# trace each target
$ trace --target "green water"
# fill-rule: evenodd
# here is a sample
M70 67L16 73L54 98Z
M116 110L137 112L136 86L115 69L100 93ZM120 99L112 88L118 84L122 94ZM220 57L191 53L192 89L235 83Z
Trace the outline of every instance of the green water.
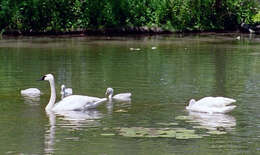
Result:
M131 155L156 155L161 154L165 155L182 154L256 154L260 152L260 42L256 35L251 38L245 35L239 40L235 40L236 35L183 35L140 37L76 37L54 38L43 37L3 38L0 43L0 154L83 154L114 155L118 154ZM103 97L107 87L114 87L115 93L132 92L132 101L128 103L107 103L94 110L83 113L75 112L62 115L47 115L44 109L48 102L50 94L49 84L45 81L37 81L43 74L51 73L55 75L57 93L59 92L61 83L73 88L73 93L92 96ZM199 99L205 96L224 96L233 98L237 100L237 108L229 114L223 115L209 115L187 112L185 107L191 98ZM133 138L119 132L123 129L136 129L135 127L155 132L160 129L170 129L183 128L194 131L200 138L155 137L143 136ZM36 100L29 100L20 95L20 90L34 87L39 88L44 94ZM224 134L211 134L207 132L218 131L217 128L223 130ZM140 48L140 50L130 50L130 48ZM189 115L189 120L180 118L185 118Z

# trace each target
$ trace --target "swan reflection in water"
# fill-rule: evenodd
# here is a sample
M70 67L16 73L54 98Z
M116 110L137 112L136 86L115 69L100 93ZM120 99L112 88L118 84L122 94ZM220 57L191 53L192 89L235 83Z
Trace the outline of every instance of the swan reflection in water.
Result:
M217 130L221 129L228 130L232 130L236 125L236 119L233 117L229 115L225 114L212 114L196 112L189 111L189 116L191 116L191 119L196 122L204 128L208 129L209 130Z
M107 113L111 115L113 113L114 109L114 107L122 109L127 109L131 108L131 100L125 101L110 100L108 100L106 106L106 107L108 111Z
M39 105L40 103L40 97L35 97L23 96L24 102L25 104L34 105Z
M46 112L46 113L49 118L49 123L48 128L49 128L45 133L45 148L44 150L45 154L53 154L55 149L54 148L55 141L55 133L57 129L63 128L77 130L79 130L85 127L95 127L100 126L100 124L98 120L102 118L103 114L98 111L93 109L94 110L84 111L62 111L57 113L51 112ZM77 137L67 137L71 139L77 139Z

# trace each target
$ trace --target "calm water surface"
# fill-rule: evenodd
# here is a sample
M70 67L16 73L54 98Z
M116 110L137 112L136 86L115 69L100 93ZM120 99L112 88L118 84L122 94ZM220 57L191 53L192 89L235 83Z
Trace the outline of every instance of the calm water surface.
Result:
M182 154L255 154L260 153L260 42L257 37L242 36L240 40L235 40L236 35L211 35L193 36L178 35L174 36L128 37L84 37L50 38L46 37L4 38L0 42L0 154L87 154L110 155L122 154L127 155L156 155L161 154L165 155ZM57 93L62 83L72 88L75 94L103 97L107 87L113 87L116 93L129 92L133 94L131 103L107 103L94 110L83 113L77 112L59 115L51 114L46 114L44 109L48 102L50 94L49 84L45 81L35 81L48 72L55 75ZM206 115L188 112L184 109L190 98L198 99L205 96L225 96L237 99L237 108L232 112L226 115ZM195 133L201 134L203 138L190 138L186 139L168 138L127 137L119 134L117 129L121 127L170 128L167 123L177 123L173 128L183 128L195 130ZM20 95L20 90L32 87L38 88L44 93L41 97L34 100L25 98ZM227 133L218 135L206 133L210 131L216 131L219 127ZM177 116L191 116L189 121L177 119ZM199 129L195 126L202 126L208 129ZM130 50L130 48L139 48L142 50Z

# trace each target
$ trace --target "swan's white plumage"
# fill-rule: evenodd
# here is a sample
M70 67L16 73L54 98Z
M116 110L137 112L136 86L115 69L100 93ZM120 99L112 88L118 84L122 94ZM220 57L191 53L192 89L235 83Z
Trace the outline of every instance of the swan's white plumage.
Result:
M129 101L131 100L131 95L133 94L129 93L123 93L117 94L113 96L114 91L113 88L107 88L106 92L106 96L107 95L109 100L122 101L120 102Z
M193 99L191 99L189 105L185 108L188 110L200 112L211 113L226 113L232 111L236 106L230 104L236 102L236 100L230 98L222 97L205 97L201 99L197 101L196 101Z
M107 101L96 97L85 96L81 95L71 95L66 97L60 101L56 103L52 109L54 111L64 111L79 110L79 111L88 109L92 108L96 108L99 104L98 103L102 101Z
M36 88L27 88L29 89L21 90L21 95L31 97L39 97L41 94L40 90Z
M131 93L119 93L121 94L117 94L113 96L113 99L120 100L131 100Z
M80 95L73 95L66 97L60 101L55 104L56 96L55 85L54 78L52 74L48 74L44 76L43 75L42 80L44 80L49 81L51 89L51 96L49 102L45 108L46 111L56 111L54 112L61 111L70 111L85 110L91 108L95 108L106 101L108 99L104 98L102 99L95 97L86 96Z
M66 88L66 86L65 85L61 85L61 90L60 95L61 93L61 99L63 99L65 97L73 94L72 88Z

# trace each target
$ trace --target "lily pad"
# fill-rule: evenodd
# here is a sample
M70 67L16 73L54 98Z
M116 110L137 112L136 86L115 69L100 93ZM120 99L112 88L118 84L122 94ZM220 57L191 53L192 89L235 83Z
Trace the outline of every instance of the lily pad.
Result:
M172 130L159 130L157 131L158 133L158 137L168 137L168 138L172 137L176 137L176 131Z
M177 123L173 122L171 123L156 123L157 125L168 126L174 126L179 124Z
M177 128L176 131L178 133L191 134L195 134L195 130L187 129Z
M209 131L206 133L210 134L219 135L226 134L228 132L215 130L213 131Z
M176 137L178 139L183 139L198 138L202 138L202 136L200 135L195 134L195 130L193 130L182 128L151 128L135 127L132 127L128 128L117 128L119 131L119 135L121 135L127 137L155 137L160 138L158 137L167 138L172 138Z
M201 138L204 136L192 133L177 133L176 135L176 139L190 139L197 138Z
M196 126L193 126L194 129L207 129L207 127L203 126L198 126L200 125Z
M120 128L120 135L127 137L145 137L145 135L149 135L148 132L149 132L147 128L137 127L133 127L131 128Z
M102 133L101 136L115 136L115 134L113 133Z

